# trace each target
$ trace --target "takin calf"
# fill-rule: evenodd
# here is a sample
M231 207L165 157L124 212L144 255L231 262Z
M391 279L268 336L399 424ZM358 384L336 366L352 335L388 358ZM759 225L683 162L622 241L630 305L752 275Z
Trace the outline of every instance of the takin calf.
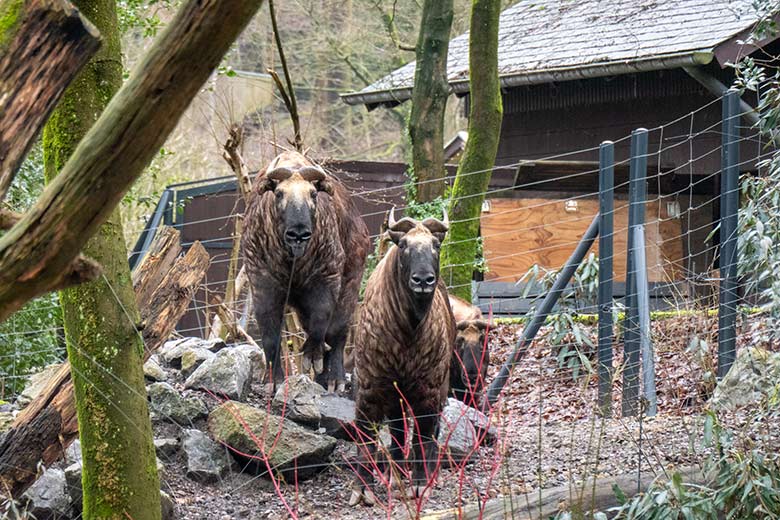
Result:
M284 152L272 160L256 181L246 213L242 242L243 252L252 292L255 316L262 331L262 344L269 367L266 373L266 382L273 386L284 380L284 371L280 358L280 341L285 304L291 305L300 316L307 338L303 346L302 368L307 372L312 366L320 381L328 386L329 391L343 391L345 380L343 353L348 331L356 305L366 257L370 246L368 230L346 188L341 182L297 152Z
M449 370L455 333L455 324L444 284L439 277L439 257L441 244L448 228L446 216L444 222L431 218L418 222L408 217L396 222L391 210L388 231L394 244L373 272L366 286L355 338L356 420L359 459L367 457L369 462L358 465L356 478L349 505L356 505L362 500L373 504L371 461L375 461L376 449L374 438L382 422L387 418L392 440L390 453L393 460L402 466L408 431L406 418L412 415L414 419L412 489L419 496L424 490L428 481L434 479L438 464L437 445L439 418L449 391ZM390 465L392 485L398 484Z
M458 297L450 295L449 300L457 326L457 333L454 344L450 372L450 386L455 397L470 406L477 408L482 407L482 396L486 380L489 363L489 350L486 338L488 323L484 320L479 308Z

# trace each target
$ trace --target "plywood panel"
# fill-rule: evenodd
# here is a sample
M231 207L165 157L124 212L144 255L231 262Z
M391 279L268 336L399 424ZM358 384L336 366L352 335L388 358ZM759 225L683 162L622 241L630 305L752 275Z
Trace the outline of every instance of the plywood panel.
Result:
M594 198L576 198L577 208L575 212L567 212L565 208L566 201L536 198L524 199L490 199L490 212L483 212L481 220L481 228L489 271L485 276L486 280L510 281L520 279L535 263L550 270L560 268L571 254L593 218L598 212L598 200ZM683 256L680 219L667 217L666 202L655 200L647 203L646 218L647 263L650 281L658 282L678 279ZM616 281L625 281L628 214L628 201L615 199L614 236L614 272ZM596 243L593 251L598 251Z

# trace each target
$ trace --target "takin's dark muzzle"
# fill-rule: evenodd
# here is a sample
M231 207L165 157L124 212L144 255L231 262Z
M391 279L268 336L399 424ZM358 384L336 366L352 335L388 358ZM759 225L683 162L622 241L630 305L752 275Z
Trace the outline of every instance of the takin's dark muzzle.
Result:
M311 211L306 205L289 204L285 211L284 226L284 241L294 258L301 258L305 253L313 232L313 225Z

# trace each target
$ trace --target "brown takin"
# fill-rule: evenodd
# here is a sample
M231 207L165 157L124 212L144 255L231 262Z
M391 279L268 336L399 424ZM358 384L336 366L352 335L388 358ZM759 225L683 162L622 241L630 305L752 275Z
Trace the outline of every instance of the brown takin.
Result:
M262 330L262 344L269 367L266 373L266 382L275 385L284 379L284 371L280 358L280 341L285 304L291 305L300 316L307 338L303 346L303 367L307 372L312 366L320 381L327 385L329 390L343 390L345 380L343 352L348 330L356 305L366 257L370 246L367 228L344 185L298 152L284 152L275 158L258 177L246 212L242 246L253 298L255 316Z
M486 335L488 328L488 323L482 319L482 314L479 308L458 297L450 295L449 300L457 326L457 334L454 345L450 370L450 383L453 394L456 398L471 406L479 408L483 405L482 398L490 358Z
M387 419L392 439L390 451L393 460L402 467L408 431L406 418L413 416L414 461L412 471L412 489L418 496L435 477L438 466L437 438L439 418L449 391L449 371L455 334L455 324L444 284L439 277L439 258L441 245L448 227L446 216L444 222L431 218L419 222L405 217L396 223L391 210L388 232L394 244L376 268L367 282L355 337L356 421L359 459L375 460L376 448L374 437L383 421ZM354 506L362 500L373 504L371 464L359 464L350 502ZM391 481L398 484L391 466Z

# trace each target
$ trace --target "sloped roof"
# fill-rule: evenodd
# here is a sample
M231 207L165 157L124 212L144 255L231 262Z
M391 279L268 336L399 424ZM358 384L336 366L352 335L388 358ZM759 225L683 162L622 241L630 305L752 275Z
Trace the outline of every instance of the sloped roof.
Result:
M542 83L600 75L611 75L635 71L656 70L708 63L716 46L751 28L757 20L749 0L522 0L501 13L499 36L499 73L505 86L512 85ZM411 62L357 93L343 94L343 100L350 104L372 104L401 101L410 97L415 65ZM468 92L468 32L453 39L450 44L448 60L448 78L455 92Z

